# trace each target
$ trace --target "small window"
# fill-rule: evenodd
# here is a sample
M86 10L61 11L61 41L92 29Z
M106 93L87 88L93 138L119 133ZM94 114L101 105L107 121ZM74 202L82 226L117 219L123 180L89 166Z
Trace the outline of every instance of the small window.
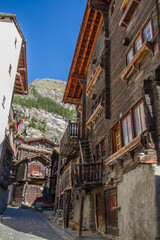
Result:
M149 21L145 28L143 30L143 39L145 42L146 38L148 42L149 41L151 40L153 36L152 35L152 30L151 21Z
M142 45L142 43L141 36L139 36L135 42L135 53L138 52Z
M123 142L124 146L128 144L132 139L132 132L131 123L131 119L130 114L122 120L122 124L123 138Z
M136 136L140 135L146 128L145 119L144 108L143 103L142 101L139 105L134 108L133 113L134 117L135 133Z
M133 49L131 49L127 55L127 60L126 58L127 62L127 65L130 63L133 58Z
M117 151L121 149L121 140L120 129L120 125L118 124L116 128L113 130L114 144L114 151Z

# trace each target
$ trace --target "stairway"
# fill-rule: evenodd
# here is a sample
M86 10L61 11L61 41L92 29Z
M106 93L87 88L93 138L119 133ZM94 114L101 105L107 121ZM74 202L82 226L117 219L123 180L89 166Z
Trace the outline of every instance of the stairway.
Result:
M88 139L82 140L83 139L79 140L79 144L81 157L82 163L84 162L85 163L89 163L94 162L93 155L91 149L91 144L89 140Z

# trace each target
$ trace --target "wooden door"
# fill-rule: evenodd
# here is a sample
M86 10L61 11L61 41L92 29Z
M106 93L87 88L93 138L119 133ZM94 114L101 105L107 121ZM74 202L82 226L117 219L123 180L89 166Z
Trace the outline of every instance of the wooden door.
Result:
M102 202L102 193L100 192L95 194L96 200L96 216L97 226L97 230L102 231L103 225L103 212L102 205L103 207Z
M105 193L105 200L106 216L106 222L107 234L111 235L118 236L118 211L113 207L117 207L117 190L115 187L114 189L108 190Z

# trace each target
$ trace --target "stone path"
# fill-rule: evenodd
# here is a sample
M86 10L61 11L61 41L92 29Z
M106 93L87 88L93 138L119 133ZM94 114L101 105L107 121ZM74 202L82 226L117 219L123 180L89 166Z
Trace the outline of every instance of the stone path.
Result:
M6 213L1 223L0 224L0 240L52 240L65 240L69 239L64 236L53 226L43 217L41 213L23 209L9 208L8 208Z

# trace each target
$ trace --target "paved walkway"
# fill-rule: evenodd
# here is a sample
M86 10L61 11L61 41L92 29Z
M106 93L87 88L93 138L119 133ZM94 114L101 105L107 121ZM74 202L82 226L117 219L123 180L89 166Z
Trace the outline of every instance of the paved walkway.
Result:
M4 217L3 218L2 223L0 223L0 240L52 240L65 240L69 239L64 236L57 230L55 226L53 226L43 217L41 213L36 212L29 210L12 208L8 208L6 213Z

